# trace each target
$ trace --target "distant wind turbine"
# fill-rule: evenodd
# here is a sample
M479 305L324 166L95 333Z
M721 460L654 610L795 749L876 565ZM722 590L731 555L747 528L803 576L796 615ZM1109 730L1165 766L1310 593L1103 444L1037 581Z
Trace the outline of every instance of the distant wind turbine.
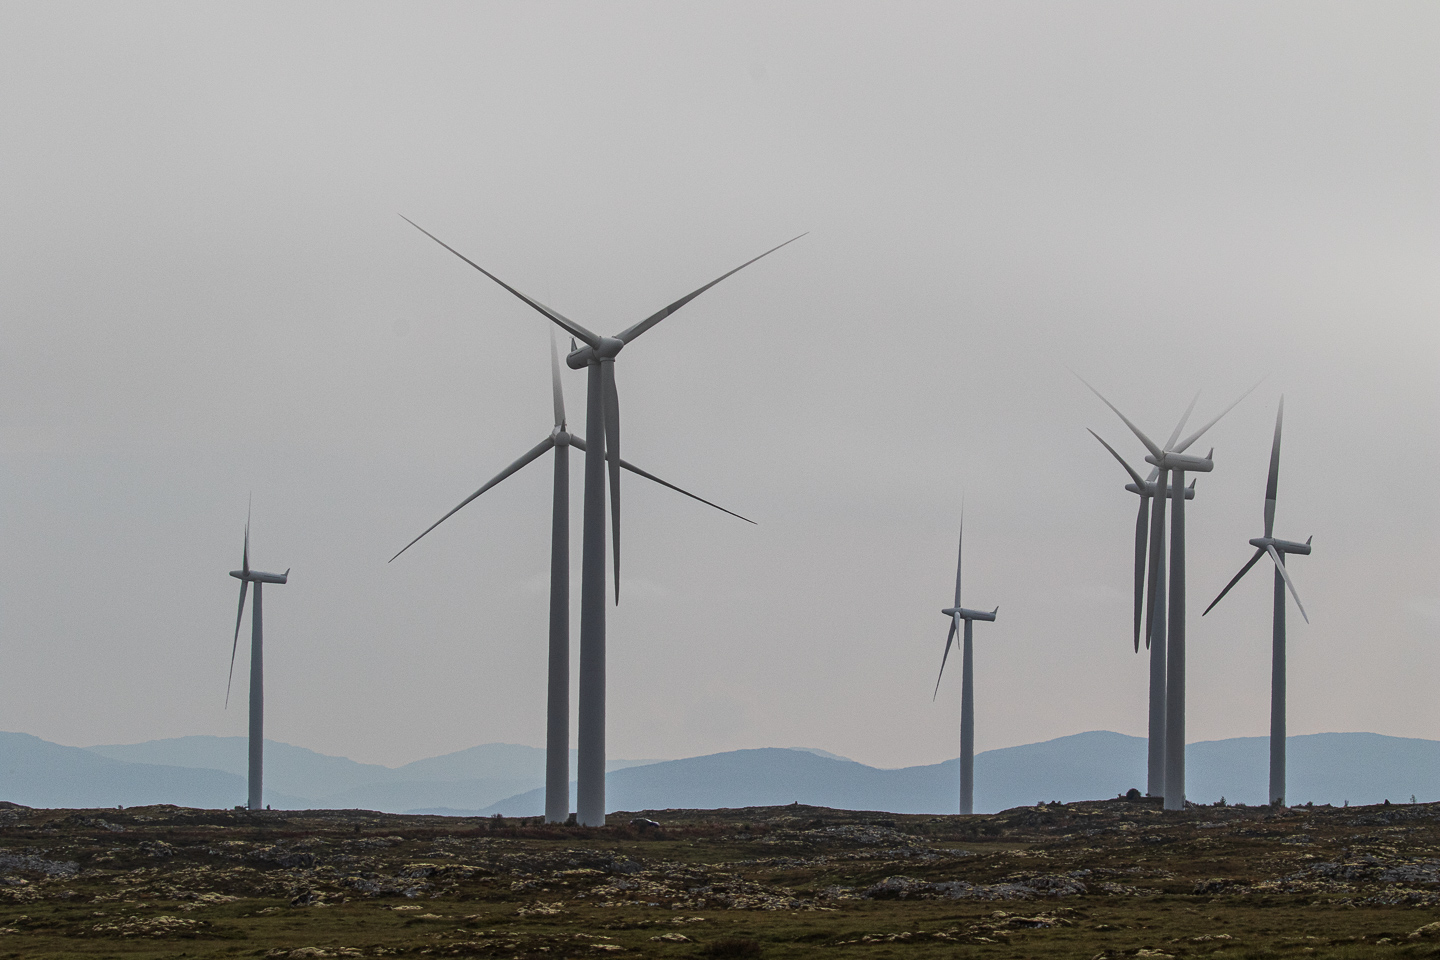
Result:
M1139 650L1144 605L1147 546L1158 559L1160 570L1151 596L1152 614L1146 623L1146 645L1150 653L1148 731L1147 796L1163 796L1165 773L1166 661L1165 611L1166 607L1163 515L1152 536L1149 525L1152 498L1173 496L1171 490L1160 491L1157 485L1158 468L1152 468L1149 479L1143 479L1115 449L1092 429L1091 434L1107 449L1133 480L1124 488L1140 496L1135 532L1134 585L1134 650ZM1175 443L1194 406L1193 399L1171 436L1167 445ZM1193 480L1184 495L1187 500L1194 498L1195 488Z
M1145 461L1157 468L1156 491L1165 491L1173 504L1171 524L1166 676L1165 810L1183 810L1185 802L1185 762L1186 584L1185 571L1184 476L1186 472L1209 472L1213 470L1213 449L1204 458L1185 455L1184 451L1202 436L1257 386L1253 386L1200 429L1179 443L1160 447L1082 377L1082 382L1113 411L1149 451ZM1157 530L1163 529L1165 497L1155 496L1151 525L1152 547L1150 561L1151 598L1155 598L1161 574L1160 549L1154 538ZM1152 602L1151 621L1156 617ZM1170 472L1174 474L1173 482L1168 481Z
M251 810L262 809L263 765L263 651L262 626L262 583L283 584L287 582L289 569L282 575L250 570L248 556L250 518L247 512L241 569L229 574L241 581L241 586L226 698L227 708L238 642L238 633L243 616L248 585L253 582L255 586L252 610L252 641L250 659L248 767L247 807Z
M1268 554L1274 565L1274 603L1272 645L1272 692L1270 738L1269 800L1283 805L1286 791L1286 642L1285 591L1288 587L1307 623L1308 618L1285 565L1286 554L1310 555L1312 538L1301 544L1272 537L1276 505L1283 412L1283 395L1278 408L1265 496L1263 537L1251 539L1249 543L1257 548L1255 553L1201 615L1207 614L1260 559Z
M974 747L973 620L993 622L997 619L998 607L989 612L966 609L961 606L961 577L963 562L963 510L962 512L957 559L956 583L953 606L941 611L952 620L932 701L938 693L939 684L953 642L963 621L961 730L961 779L959 813L973 814Z
M620 414L614 371L614 359L625 346L717 283L800 237L794 237L718 277L610 338L598 335L516 289L406 218L413 226L584 344L566 358L572 369L588 368L585 478L583 524L577 792L577 820L583 826L602 826L605 822L606 637L605 582L605 481L608 462L616 602L619 594L620 519L619 476L620 469Z

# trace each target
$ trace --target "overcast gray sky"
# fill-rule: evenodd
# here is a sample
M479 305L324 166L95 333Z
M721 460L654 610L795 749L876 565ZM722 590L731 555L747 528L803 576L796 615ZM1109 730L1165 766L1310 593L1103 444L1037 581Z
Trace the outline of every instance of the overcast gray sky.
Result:
M0 318L0 726L75 745L245 730L244 697L222 709L247 496L253 494L252 559L262 569L293 569L290 584L266 591L267 735L326 752L392 765L489 741L543 744L550 482L548 463L509 479L390 565L395 551L549 431L546 321L401 221L403 212L507 280L590 327L611 334L785 238L810 235L717 286L626 350L618 365L626 458L759 521L754 528L634 479L624 484L623 602L610 618L610 755L676 758L741 747L811 745L886 767L958 755L959 671L930 699L943 644L962 494L966 498L967 606L1000 606L999 621L977 627L977 748L988 749L1099 728L1144 734L1147 663L1130 649L1130 552L1135 501L1090 426L1139 462L1143 450L1066 369L1080 371L1154 434L1166 434L1196 388L1206 418L1263 375L1265 383L1211 432L1217 465L1190 510L1190 739L1268 732L1270 578L1261 570L1202 621L1197 614L1251 553L1277 397L1287 398L1277 534L1316 543L1292 568L1312 624L1291 613L1290 732L1357 730L1440 739L1440 504L1440 324L1440 8L1432 3L247 3L0 3ZM583 424L584 374L565 371L571 424ZM579 460L573 523L578 615Z

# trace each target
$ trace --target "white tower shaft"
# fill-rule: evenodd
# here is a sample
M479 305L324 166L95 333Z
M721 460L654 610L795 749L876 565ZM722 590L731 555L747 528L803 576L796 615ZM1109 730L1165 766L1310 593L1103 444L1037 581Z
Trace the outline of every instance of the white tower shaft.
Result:
M605 822L606 714L606 672L605 439L600 361L591 361L588 365L585 475L583 513L581 621L578 716L577 821L582 826L603 826Z
M570 674L569 625L569 498L568 443L555 446L554 481L552 521L552 555L548 665L545 818L550 823L566 822L569 814L569 678Z
M1186 608L1185 574L1184 470L1175 470L1172 491L1171 561L1168 617L1166 707L1166 772L1164 808L1168 810L1183 810L1185 805L1185 724L1186 676L1185 622Z
M961 750L961 768L960 813L968 815L974 812L973 794L974 782L974 692L973 669L973 622L967 617L964 621L962 660Z
M1269 800L1283 805L1286 792L1286 615L1285 581L1278 566L1274 573L1274 607L1272 657L1272 689L1270 739ZM1283 564L1285 555L1281 552L1280 559Z
M254 591L252 603L252 645L250 663L249 702L248 783L247 807L251 810L263 810L263 720L264 706L263 685L262 582L256 580L253 585Z

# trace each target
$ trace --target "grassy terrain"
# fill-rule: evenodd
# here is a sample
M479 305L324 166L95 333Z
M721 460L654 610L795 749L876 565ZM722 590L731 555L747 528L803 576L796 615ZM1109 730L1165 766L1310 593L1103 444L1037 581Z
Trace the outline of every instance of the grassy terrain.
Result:
M1021 958L1174 957L1440 957L1440 807L1429 805L1291 809L1202 807L1166 814L1153 801L1112 801L1020 808L991 816L906 816L801 807L643 812L660 826L630 825L633 814L614 815L608 828L542 826L538 822L382 815L362 811L250 812L153 807L106 810L37 810L0 804L0 958L305 957L597 957L604 954L667 957Z

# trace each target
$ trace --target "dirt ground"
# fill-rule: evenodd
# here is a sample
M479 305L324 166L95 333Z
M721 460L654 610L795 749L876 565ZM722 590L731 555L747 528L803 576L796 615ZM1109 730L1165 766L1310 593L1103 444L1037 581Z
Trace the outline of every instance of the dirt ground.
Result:
M97 810L38 810L0 803L0 958L311 957L594 957L609 953L651 957L949 957L1012 958L1440 956L1440 805L1262 808L1204 806L1167 814L1152 800L1117 800L1020 808L985 816L909 816L803 807L646 811L612 815L608 827L543 826L539 821L386 815L363 811L212 811L163 806Z

